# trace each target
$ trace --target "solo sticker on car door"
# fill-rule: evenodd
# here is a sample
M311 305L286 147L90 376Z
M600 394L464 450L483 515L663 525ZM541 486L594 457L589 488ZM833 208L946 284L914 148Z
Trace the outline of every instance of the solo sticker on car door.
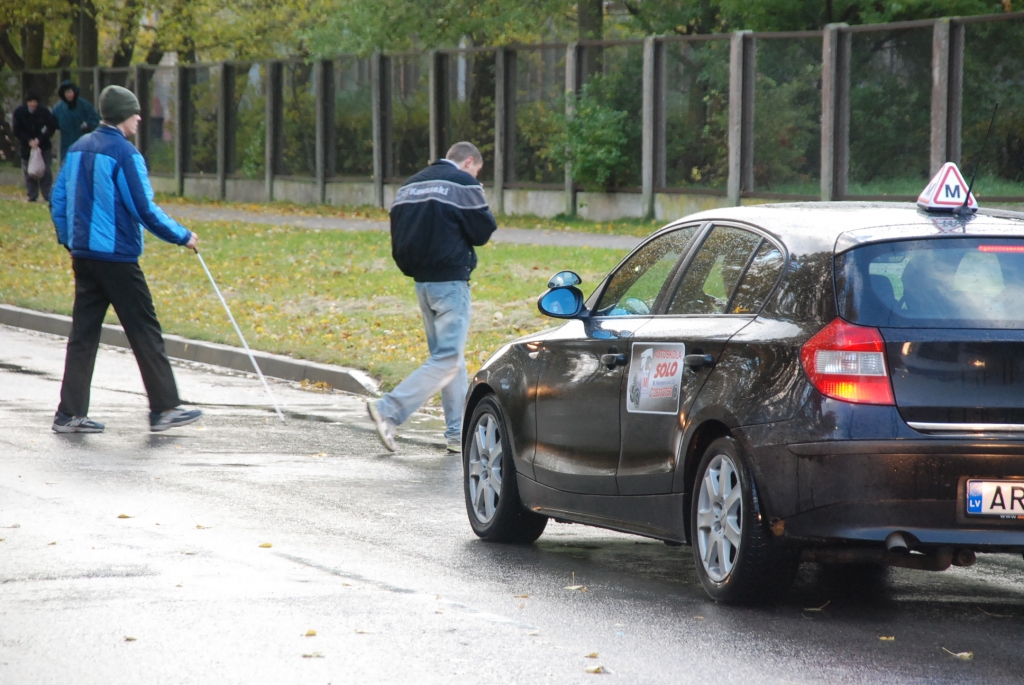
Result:
M630 370L627 387L627 412L638 413L673 414L678 412L680 391L684 368L685 345L664 343L632 343Z

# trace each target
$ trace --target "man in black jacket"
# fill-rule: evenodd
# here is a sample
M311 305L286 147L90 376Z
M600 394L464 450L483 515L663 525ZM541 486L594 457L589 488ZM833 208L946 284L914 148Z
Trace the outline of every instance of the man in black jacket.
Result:
M461 429L462 411L468 384L464 353L470 318L469 277L477 262L474 246L485 245L496 228L496 222L488 207L482 188L476 177L483 165L480 151L472 143L460 142L452 146L443 160L438 160L406 181L397 193L390 212L393 259L404 274L413 278L426 332L430 358L392 391L367 406L384 447L392 451L397 450L396 428L436 393L441 393L446 425L445 437L449 451L461 452Z
M58 122L49 109L41 105L39 97L30 91L26 97L26 103L13 111L13 131L18 140L24 178L29 202L35 202L41 190L44 200L49 201L53 180L51 169L52 153L51 139L58 128ZM40 148L45 166L45 173L39 180L28 175L28 164L32 148Z

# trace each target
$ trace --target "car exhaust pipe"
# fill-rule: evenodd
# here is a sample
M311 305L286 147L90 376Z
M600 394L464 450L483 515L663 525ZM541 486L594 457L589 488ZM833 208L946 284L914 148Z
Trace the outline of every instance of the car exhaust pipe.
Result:
M927 571L945 571L954 563L955 557L953 549L949 547L938 548L927 553L911 553L908 548L894 548L890 551L878 548L858 547L856 548L835 548L807 549L803 551L801 560L805 562L828 563L872 563L881 565ZM959 558L966 562L973 553L969 550L959 550L966 555Z
M961 548L955 552L952 564L955 566L964 567L972 567L976 562L976 554L973 550Z
M890 553L905 553L909 552L909 547L901 532L896 531L892 532L886 537L885 542L886 550Z

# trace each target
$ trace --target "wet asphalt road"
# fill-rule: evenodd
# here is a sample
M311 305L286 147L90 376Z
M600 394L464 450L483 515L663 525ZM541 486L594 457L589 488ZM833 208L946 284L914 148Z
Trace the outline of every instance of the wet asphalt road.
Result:
M435 419L420 416L397 456L382 454L358 397L307 392L285 382L273 385L291 418L282 426L267 409L257 380L194 366L176 366L181 393L206 411L203 423L154 436L147 432L145 399L131 353L102 349L94 385L91 416L109 425L104 435L59 437L49 431L62 368L64 340L0 326L0 664L0 683L565 683L614 681L635 683L1017 683L1024 681L1024 561L1015 556L982 556L975 567L936 574L898 570L880 578L841 577L806 564L791 595L772 608L748 609L714 605L696 580L689 549L579 526L551 524L542 539L530 547L497 546L476 541L465 520L459 460L442 451ZM584 670L598 664L613 673L593 676ZM975 654L968 662L942 650Z

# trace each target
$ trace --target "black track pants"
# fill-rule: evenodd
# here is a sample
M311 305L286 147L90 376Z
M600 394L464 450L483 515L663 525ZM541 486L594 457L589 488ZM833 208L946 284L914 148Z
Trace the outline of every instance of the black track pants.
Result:
M151 411L158 412L176 407L180 402L173 373L165 351L162 334L145 277L138 264L100 261L75 257L72 261L75 278L75 294L72 328L67 348L59 411L72 416L86 416L89 408L91 382L104 318L109 306L113 305L136 358L149 399Z

